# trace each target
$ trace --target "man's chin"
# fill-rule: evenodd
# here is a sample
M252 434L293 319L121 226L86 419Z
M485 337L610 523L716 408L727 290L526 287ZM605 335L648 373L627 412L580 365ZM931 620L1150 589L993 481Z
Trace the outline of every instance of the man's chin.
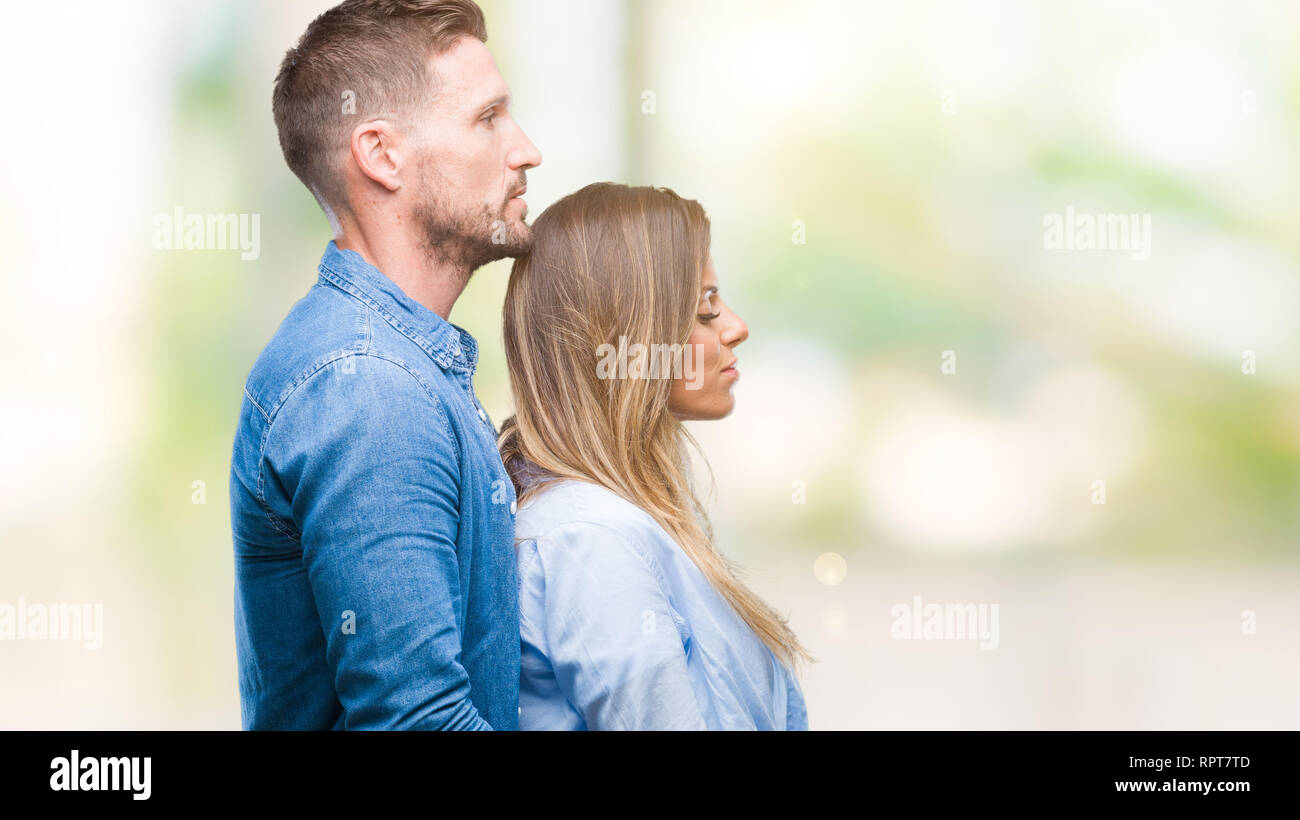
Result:
M471 265L476 268L501 259L517 257L526 253L531 249L532 243L531 231L521 235L513 233L503 241L496 241L481 247L478 257L472 260Z
M513 220L508 223L509 227L505 241L501 243L502 257L515 257L526 253L532 248L533 240L532 228L521 220Z

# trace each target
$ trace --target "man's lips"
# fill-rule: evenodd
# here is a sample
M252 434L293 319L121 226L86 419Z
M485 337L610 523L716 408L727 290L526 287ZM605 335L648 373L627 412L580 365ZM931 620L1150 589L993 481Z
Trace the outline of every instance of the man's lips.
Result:
M528 204L522 197L527 190L526 185L513 193L507 200L506 207L509 207L513 202L518 201L522 208L522 212L521 219L526 218L528 211Z
M527 190L526 186L523 186L514 193L511 196L507 201L507 205L517 200L520 202L523 210L523 218L526 217L528 210L528 204L522 197Z

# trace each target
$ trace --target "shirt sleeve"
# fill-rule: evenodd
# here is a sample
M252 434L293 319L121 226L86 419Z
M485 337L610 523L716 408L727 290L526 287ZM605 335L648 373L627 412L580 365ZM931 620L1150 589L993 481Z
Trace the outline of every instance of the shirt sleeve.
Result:
M356 355L331 363L315 373L286 400L269 429L265 470L292 504L293 518L301 532L302 553L325 638L326 656L349 729L492 729L471 702L469 676L460 662L462 637L456 613L462 610L456 540L459 523L459 448L441 407L416 377L398 363L370 355Z
M622 533L595 523L574 523L557 527L538 540L530 572L541 573L542 600L531 617L541 618L547 653L558 685L591 730L702 730L707 728L688 674L687 651L689 632L672 611L661 580L647 559Z

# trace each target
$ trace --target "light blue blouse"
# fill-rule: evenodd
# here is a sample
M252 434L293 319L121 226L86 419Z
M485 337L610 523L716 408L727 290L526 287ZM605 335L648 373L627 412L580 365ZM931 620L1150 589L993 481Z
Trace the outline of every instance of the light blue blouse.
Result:
M663 529L647 513L608 490L582 481L555 481L519 507L515 526L521 628L520 730L705 730L807 730L807 709L797 682Z

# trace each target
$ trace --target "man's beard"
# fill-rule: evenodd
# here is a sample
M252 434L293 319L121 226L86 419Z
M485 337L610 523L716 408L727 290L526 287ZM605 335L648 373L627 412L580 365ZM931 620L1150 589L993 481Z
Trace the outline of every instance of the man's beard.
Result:
M447 190L436 173L426 167L422 173L419 202L413 210L413 217L420 231L422 248L431 261L452 266L460 272L465 282L474 270L490 262L526 253L532 246L531 229L521 221L505 214L509 202L503 202L494 209L487 205L457 208L456 203L439 198L438 191ZM523 186L522 174L517 185L511 185L511 191Z

